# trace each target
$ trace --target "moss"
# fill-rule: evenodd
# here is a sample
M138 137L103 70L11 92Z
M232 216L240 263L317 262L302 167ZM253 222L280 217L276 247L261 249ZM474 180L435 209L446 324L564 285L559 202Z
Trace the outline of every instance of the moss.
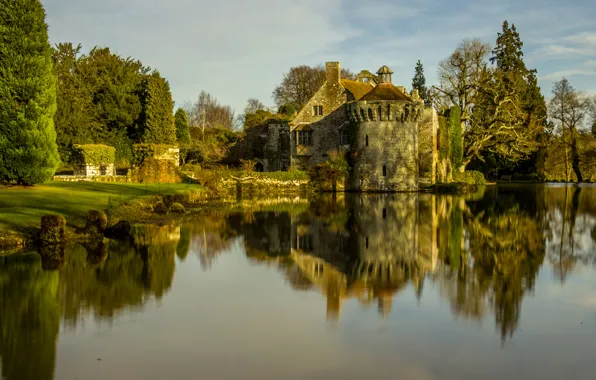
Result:
M170 211L174 213L184 214L185 213L185 209L183 205L179 203L173 203L170 208Z
M46 215L41 217L41 229L44 230L55 228L64 227L66 224L66 220L63 216L59 215Z
M41 230L39 236L39 240L42 246L50 245L54 245L61 244L64 240L64 226L66 225L66 221L64 217L60 215L46 215L41 218Z
M467 171L463 172L454 172L453 177L454 182L464 184L471 185L482 186L486 185L486 181L483 174L478 171Z

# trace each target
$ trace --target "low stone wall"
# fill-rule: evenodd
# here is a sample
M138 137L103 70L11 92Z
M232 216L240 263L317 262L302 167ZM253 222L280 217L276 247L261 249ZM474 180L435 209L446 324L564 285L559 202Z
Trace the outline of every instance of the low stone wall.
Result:
M245 199L269 198L282 197L291 197L304 196L308 191L308 181L302 180L293 180L283 181L265 178L244 178L241 180L222 180L215 191L217 191L221 197L234 198L238 200Z
M183 174L179 171L178 162L174 160L148 158L144 160L141 166L132 170L131 171L131 178L133 182L152 183L182 183L184 179Z
M78 175L57 175L53 177L53 181L66 182L117 182L121 183L130 182L130 178L124 175L106 176L95 176L91 177Z

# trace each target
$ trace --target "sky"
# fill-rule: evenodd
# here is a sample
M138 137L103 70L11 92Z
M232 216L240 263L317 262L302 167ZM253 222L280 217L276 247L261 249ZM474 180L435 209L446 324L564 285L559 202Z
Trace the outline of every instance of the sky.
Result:
M565 76L575 88L590 94L596 94L596 7L591 0L479 0L473 1L401 0L110 0L41 0L46 10L50 43L69 42L82 44L85 53L95 46L106 46L123 57L132 57L157 70L169 81L176 106L196 100L202 89L210 93L223 104L229 104L240 114L248 98L256 98L268 106L273 106L272 91L291 66L312 65L335 61L355 72L366 69L374 72L383 65L388 65L394 72L393 83L410 89L416 61L420 59L424 66L427 85L436 84L436 65L451 53L464 38L478 38L493 45L505 19L515 25L524 44L523 48L526 66L537 69L542 93L548 98L554 82Z

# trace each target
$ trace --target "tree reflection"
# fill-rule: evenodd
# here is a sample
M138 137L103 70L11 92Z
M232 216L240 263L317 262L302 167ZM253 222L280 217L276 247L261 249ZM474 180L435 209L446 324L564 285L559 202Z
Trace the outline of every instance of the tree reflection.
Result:
M2 308L0 316L0 355L3 380L53 379L56 353L56 344L59 330L60 314L60 304L58 300L58 271L43 271L40 256L32 253L3 258L0 258L0 297Z

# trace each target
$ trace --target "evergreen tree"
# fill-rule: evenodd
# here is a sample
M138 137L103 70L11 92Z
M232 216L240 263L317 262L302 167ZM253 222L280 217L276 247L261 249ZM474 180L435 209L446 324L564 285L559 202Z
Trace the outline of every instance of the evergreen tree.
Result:
M31 185L49 180L54 173L59 163L53 119L56 109L56 81L52 72L52 51L48 41L47 25L45 21L45 11L39 0L0 0L0 161L0 181L25 185Z
M502 27L502 32L498 34L495 47L493 50L493 57L490 58L490 62L496 65L497 68L504 71L526 71L525 63L523 61L523 51L522 53L523 44L514 24L509 28L508 20L504 20Z
M188 120L186 113L183 108L178 108L175 114L176 137L179 143L186 144L190 143L190 133L189 129Z
M418 90L420 96L424 101L427 106L429 102L428 95L424 73L423 66L419 59L416 64L415 70L415 74L413 78L412 84L412 88Z
M143 122L141 126L142 131L139 135L141 141L145 143L170 144L175 144L176 140L176 129L173 112L174 106L170 89L169 84L156 70L146 79L143 103Z
M593 137L596 137L596 120L594 121L593 122L591 128L591 132Z

